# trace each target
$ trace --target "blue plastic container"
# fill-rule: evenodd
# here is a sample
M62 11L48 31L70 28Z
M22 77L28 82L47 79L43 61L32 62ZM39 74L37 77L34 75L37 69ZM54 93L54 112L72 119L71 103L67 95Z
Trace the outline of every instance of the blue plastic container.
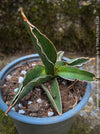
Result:
M88 100L90 96L91 92L91 85L89 82L86 88L86 91L81 101L75 107L73 112L73 109L69 110L68 112L64 113L60 116L47 117L41 118L25 116L11 110L8 114L13 120L15 125L17 129L19 134L68 134L69 131L72 125L73 120L76 114L84 107ZM12 62L2 69L0 73L0 78L2 82L3 82L6 76L13 70L14 70L14 66L18 65L20 62L30 60L34 61L38 61L39 57L39 55L37 54L32 54L34 55L30 55L22 57ZM0 88L0 107L5 113L8 107L5 103L2 98L2 91ZM64 57L62 58L65 60L69 60L68 58Z

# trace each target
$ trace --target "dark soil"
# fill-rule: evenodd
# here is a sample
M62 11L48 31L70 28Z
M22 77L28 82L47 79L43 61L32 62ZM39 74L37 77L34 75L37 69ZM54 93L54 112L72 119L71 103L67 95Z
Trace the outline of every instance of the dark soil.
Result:
M47 97L46 93L43 90L40 85L36 87L21 100L19 104L16 104L15 109L15 111L20 112L18 111L23 110L26 112L22 114L35 117L46 117L48 116L48 112L54 112L54 114L53 116L57 115L56 111L55 111ZM86 82L76 81L78 80L73 81L65 80L61 78L58 78L58 81L61 94L62 104L62 111L63 113L73 108L79 103L85 92ZM7 79L7 77L6 77L4 85L2 88L3 98L6 104L9 105L10 105L11 102L14 95L15 94L14 89L18 88L20 84L18 83L18 79L21 75L22 77L26 76L22 74L21 73L22 70L29 71L32 67L33 69L36 64L43 64L39 61L37 62L33 62L35 63L29 62L24 62L16 66L14 71L9 74L12 76L11 79ZM42 100L41 101L41 103L37 103L38 99ZM51 82L50 80L50 83L45 83L48 85L50 85Z

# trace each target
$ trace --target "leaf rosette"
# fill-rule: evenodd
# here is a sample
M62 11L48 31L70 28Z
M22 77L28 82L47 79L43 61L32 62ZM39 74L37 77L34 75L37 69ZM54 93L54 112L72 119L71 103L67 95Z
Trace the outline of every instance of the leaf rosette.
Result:
M26 95L37 86L40 85L41 85L41 87L46 93L51 103L58 114L61 115L62 113L62 105L60 92L59 85L57 79L58 78L60 77L64 79L72 81L77 79L78 80L85 81L89 81L100 80L100 78L96 78L94 74L91 73L84 70L81 70L79 67L87 63L90 59L86 57L81 57L73 59L69 59L68 61L63 61L62 59L64 52L62 51L60 51L57 53L56 49L51 41L43 34L32 24L29 21L26 17L22 9L21 10L21 14L23 18L25 26L31 38L36 50L38 53L40 57L42 62L43 62L43 67L42 65L38 65L34 68L27 72L27 73L23 81L20 85L17 92L16 93L6 113L7 114L10 110L13 107ZM45 84L46 82L50 82L48 81L52 81L51 88L52 94L49 89ZM53 97L54 95L55 97L55 98Z

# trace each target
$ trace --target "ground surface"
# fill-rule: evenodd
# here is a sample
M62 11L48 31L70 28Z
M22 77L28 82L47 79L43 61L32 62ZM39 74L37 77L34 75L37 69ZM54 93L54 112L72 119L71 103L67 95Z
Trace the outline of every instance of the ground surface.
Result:
M81 134L79 133L84 134L100 134L100 111L98 110L97 109L97 84L96 82L92 82L92 91L91 96L87 104L84 108L85 109L82 109L76 117L73 123L73 125L69 134ZM17 132L14 126L12 121L9 117L5 117L5 116L1 109L0 112L0 134L17 134ZM10 62L16 59L17 58L22 56L26 54L21 55L23 54L18 55L17 53L17 55L9 56L1 55L0 58L0 70L6 65ZM84 70L85 69L96 74L96 62L95 60L88 63L88 64L84 66ZM76 57L81 56L83 55L69 54L69 57ZM68 57L66 53L65 56L67 56Z

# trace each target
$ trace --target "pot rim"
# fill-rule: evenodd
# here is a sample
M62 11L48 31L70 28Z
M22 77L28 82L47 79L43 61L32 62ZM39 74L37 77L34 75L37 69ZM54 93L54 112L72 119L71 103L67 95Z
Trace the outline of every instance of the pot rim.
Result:
M86 104L90 96L91 92L91 85L89 81L88 84L87 84L85 93L81 100L74 108L74 110L72 109L64 113L60 116L59 115L51 117L32 117L25 115L20 114L12 110L9 111L8 115L14 119L19 121L22 122L30 124L44 125L57 123L60 122L61 122L70 118L76 115ZM16 64L17 64L22 61L33 59L39 59L39 55L37 54L33 54L31 55L27 55L17 59L13 61L7 65L1 70L0 75L0 79L2 79L9 69L10 68L11 68ZM2 96L1 89L0 92L0 107L5 113L6 111L8 108L8 107L4 101L3 102ZM69 59L65 57L63 57L63 59L68 61Z

